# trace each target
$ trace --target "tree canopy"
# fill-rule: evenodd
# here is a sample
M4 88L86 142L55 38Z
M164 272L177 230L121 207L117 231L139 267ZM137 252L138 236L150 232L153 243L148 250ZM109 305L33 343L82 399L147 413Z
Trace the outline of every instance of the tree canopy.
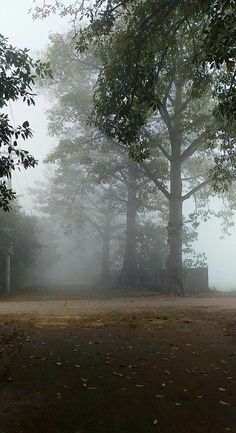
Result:
M153 74L156 81L161 78L162 71L166 69L169 53L173 48L175 37L184 27L189 26L190 31L189 36L195 46L191 62L198 76L211 73L214 77L211 93L219 100L214 112L225 135L220 154L215 161L215 168L210 172L216 189L223 189L227 187L235 176L235 144L236 88L235 46L236 34L235 28L236 12L236 0L206 0L202 1L170 0L149 0L143 1L123 0L78 0L72 3L68 1L57 2L52 0L43 5L36 1L32 13L34 18L45 18L53 13L62 16L69 16L73 23L77 44L77 49L84 52L93 42L100 47L109 48L110 43L116 44L118 48L122 48L123 55L127 61L127 71L126 89L133 101L142 84L145 80L151 93ZM148 62L151 61L153 43L158 42L160 49L160 55L156 60L155 70L150 70ZM125 105L129 109L133 119L137 122L137 115L129 106L130 97ZM146 156L144 150L140 147L136 155ZM144 114L141 103L139 121ZM198 25L197 38L194 29L194 25ZM131 127L129 128L130 140L132 139ZM144 55L147 46L149 51Z

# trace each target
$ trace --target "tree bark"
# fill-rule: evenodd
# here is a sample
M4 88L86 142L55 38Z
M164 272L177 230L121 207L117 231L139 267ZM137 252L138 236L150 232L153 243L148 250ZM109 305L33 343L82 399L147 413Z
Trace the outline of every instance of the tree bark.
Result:
M181 195L182 191L181 178L181 165L179 161L173 161L171 165L170 182L169 216L168 229L168 242L169 252L167 260L166 281L166 289L169 294L184 294L182 260L182 235L183 227L182 204L182 199Z
M137 281L137 270L136 247L136 226L137 204L137 170L135 162L130 161L128 168L127 191L127 219L126 238L126 242L125 251L122 269L120 279L121 284L130 286L134 285Z
M166 279L166 287L167 293L177 295L184 294L183 274L182 263L182 243L183 221L182 209L183 205L182 194L181 163L182 128L182 114L181 110L183 85L181 81L176 80L175 84L176 90L174 109L175 113L174 119L172 122L172 128L170 136L171 148L170 171L170 189L169 210L168 233L168 242L169 252L167 260Z

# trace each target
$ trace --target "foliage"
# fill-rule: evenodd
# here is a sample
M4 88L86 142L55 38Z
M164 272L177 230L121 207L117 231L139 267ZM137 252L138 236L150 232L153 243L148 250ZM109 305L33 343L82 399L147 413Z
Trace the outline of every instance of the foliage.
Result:
M38 227L36 218L24 214L17 202L12 207L11 213L5 213L1 208L0 213L0 260L1 278L0 283L2 288L4 288L5 282L5 269L6 257L9 252L11 254L12 274L13 279L12 283L15 287L20 285L26 277L26 272L33 263L39 253L41 246L38 240Z
M197 1L175 0L168 2L161 0L147 0L143 1L123 0L101 0L68 2L51 0L45 5L36 5L33 11L34 18L44 18L53 13L57 13L61 16L68 16L72 19L77 39L77 49L83 52L94 43L101 49L105 47L104 54L115 48L114 57L121 51L126 63L126 71L117 69L118 76L126 74L126 80L113 96L118 96L119 103L114 99L116 106L120 105L120 115L121 119L129 112L130 116L126 141L130 143L136 139L134 126L143 124L146 115L145 100L148 93L153 96L153 105L159 104L161 94L152 91L153 85L153 78L157 82L168 67L168 61L169 55L175 43L175 37L184 27L189 26L189 38L195 47L190 63L192 64L198 77L209 73L214 76L211 92L218 100L218 105L214 112L218 120L219 127L225 136L214 168L210 173L216 190L226 190L235 176L235 130L229 133L230 128L236 119L236 83L235 50L236 32L235 28L236 14L236 0L204 0ZM138 159L143 159L149 155L145 143L139 143L138 149L133 143L130 151L132 156ZM155 68L149 66L153 64L153 45L158 44L160 56L155 59L156 63ZM124 139L122 131L126 133L126 123L121 121L119 129L119 137ZM100 90L104 85L104 93L108 84L100 79ZM110 118L110 131L115 123L111 113ZM115 79L116 74L109 77L110 82ZM195 24L198 28L197 35L194 29ZM138 110L133 109L136 103ZM228 132L225 131L227 125Z
M18 167L23 166L23 168L34 167L37 162L29 152L18 147L18 141L30 138L32 134L28 121L24 121L22 125L16 127L11 125L8 115L4 112L4 108L9 104L18 100L21 100L29 105L35 104L34 99L33 87L37 76L43 78L47 75L51 75L50 69L48 64L43 63L39 60L35 61L31 58L27 49L21 50L10 45L7 39L0 35L0 116L0 147L2 150L0 160L0 206L5 211L9 210L10 201L16 196L12 189L7 186L6 178L11 178L11 171Z

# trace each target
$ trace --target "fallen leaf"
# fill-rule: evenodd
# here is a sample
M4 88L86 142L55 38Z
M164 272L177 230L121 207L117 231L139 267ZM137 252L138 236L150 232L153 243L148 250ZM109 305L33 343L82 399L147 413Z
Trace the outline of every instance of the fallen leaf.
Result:
M220 404L224 405L225 406L232 406L228 403L220 400Z
M120 377L123 377L125 375L122 373L120 373L113 371L113 374Z
M223 388L219 387L219 390L223 392L227 391Z
M153 421L153 425L157 425L158 421L159 420L155 419Z

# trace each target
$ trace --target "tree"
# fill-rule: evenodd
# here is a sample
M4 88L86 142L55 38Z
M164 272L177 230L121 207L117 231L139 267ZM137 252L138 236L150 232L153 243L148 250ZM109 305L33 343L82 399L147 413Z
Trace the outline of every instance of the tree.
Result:
M104 283L108 283L110 279L111 245L112 240L116 238L117 231L121 229L124 225L120 219L121 215L124 210L119 195L119 188L110 181L101 183L94 180L95 172L91 172L91 164L87 164L80 159L80 154L76 145L73 152L69 152L65 145L65 140L47 157L47 163L55 163L55 168L49 179L49 184L44 189L42 186L33 193L38 195L39 210L60 221L60 225L64 227L66 236L72 236L77 239L81 231L85 231L89 232L87 243L89 244L92 238L96 236L101 246L98 256L100 263L100 280ZM70 151L72 144L70 140Z
M138 124L140 113L134 105L131 122L138 118L137 125L130 124L129 109L126 118L116 105L117 101L123 102L129 98L126 88L126 64L123 58L123 50L110 51L102 57L110 65L110 74L107 79L105 72L99 79L99 90L95 96L96 108L104 110L98 113L104 117L97 119L101 134L92 123L87 123L91 105L91 95L93 79L96 73L98 63L91 54L79 55L71 46L70 34L66 37L55 35L51 36L51 44L47 53L54 70L55 82L51 84L51 94L57 98L57 103L49 114L51 132L55 135L69 137L61 141L49 159L57 162L62 169L70 170L70 166L77 166L68 187L75 185L73 195L80 189L81 175L76 170L92 175L97 184L120 181L127 189L127 218L126 245L121 280L127 284L132 284L137 277L135 220L140 203L138 197L140 190L140 181L145 176L154 183L168 201L170 210L169 233L170 254L171 258L168 273L172 276L168 286L172 286L171 290L182 291L180 285L182 270L182 227L183 223L182 210L183 202L209 183L207 176L208 165L204 163L205 154L212 159L213 155L207 146L215 141L215 127L212 123L212 107L208 102L210 92L205 90L210 83L210 77L204 75L199 79L195 79L195 68L189 61L192 46L187 41L187 34L178 36L186 42L186 49L179 46L171 54L169 66L158 85L154 82L153 87L146 92L146 101L143 101L144 86L139 90L137 108L143 104L143 113L146 117L146 124ZM130 133L137 137L135 144L131 143L132 156L140 155L140 146L147 157L147 150L151 154L148 160L141 163L141 169L136 162L126 156L126 147L123 143L130 144ZM153 99L158 94L163 96L161 104L154 104ZM171 188L168 192L168 169L171 165ZM182 50L183 59L178 57L178 50ZM196 164L200 164L202 170L196 169ZM153 44L153 49L158 51L158 47ZM182 191L181 184L183 180L185 184ZM114 78L114 86L110 78ZM181 160L178 159L182 151ZM174 281L177 287L173 288ZM150 62L149 67L154 67Z
M120 28L109 40L106 47L102 46L101 53L103 64L97 83L94 100L94 115L96 124L106 135L126 144L132 157L138 159L144 172L156 185L168 201L169 207L168 238L169 242L169 253L167 263L167 277L166 284L168 292L182 293L182 247L183 219L182 212L183 202L211 183L208 172L217 154L212 150L221 140L217 122L211 114L216 103L211 97L212 75L206 71L200 75L198 69L191 61L196 49L196 43L192 44L190 35L193 31L198 39L198 26L193 22L180 29L172 42L172 47L165 59L165 68L159 76L159 63L162 56L163 47L154 30L140 48L138 61L135 53L132 59L133 41L126 38L127 29ZM162 173L157 172L156 162L165 159L164 166L169 167L169 177L163 182Z
M140 50L150 42L150 36L154 35L162 47L156 71L156 81L160 80L162 73L165 69L167 59L172 48L175 35L188 24L199 22L197 45L194 30L189 35L189 39L196 45L191 61L196 67L200 75L210 69L214 75L214 86L212 86L212 93L218 100L218 104L215 108L214 113L218 120L218 126L224 136L221 145L221 155L216 156L215 166L210 172L215 190L224 190L228 188L235 176L235 135L236 103L236 51L235 47L236 35L235 27L236 13L236 0L201 0L197 1L175 0L168 1L162 0L150 0L133 2L132 0L95 0L87 2L83 0L78 0L72 3L58 2L52 0L43 5L36 6L32 12L34 18L45 18L51 14L55 14L72 17L75 33L78 43L78 49L83 51L95 41L101 46L109 35L119 32L120 24L125 28L124 40L126 41L126 49L124 53L130 60L130 65L137 69L137 75L143 71L139 66ZM82 18L86 18L86 24L81 25ZM138 84L134 80L132 85ZM135 94L135 87L132 93Z
M19 138L25 140L31 137L32 133L28 121L24 121L22 125L14 128L11 124L8 115L4 112L4 108L9 104L18 100L22 100L29 105L35 104L34 99L35 95L32 89L37 76L43 78L47 75L51 75L49 65L39 61L35 61L31 58L27 49L21 50L13 47L9 44L7 39L0 35L0 111L0 147L4 149L0 158L0 205L5 211L9 210L10 202L15 196L13 190L7 186L6 178L11 178L11 171L18 167L23 166L23 168L34 167L37 162L29 152L18 147Z
M97 185L111 183L116 186L116 190L123 192L115 199L121 202L123 213L126 206L127 219L125 251L120 280L122 284L135 284L137 277L136 246L136 219L139 206L138 199L140 184L140 178L144 177L135 161L130 160L127 155L126 147L117 141L107 139L105 135L100 133L92 123L87 124L92 107L92 101L93 87L99 64L99 60L91 53L82 56L76 52L73 46L72 36L70 32L68 35L51 35L51 40L47 52L47 60L49 60L54 72L55 82L49 82L49 91L57 101L49 113L49 131L58 137L64 136L66 140L61 140L49 160L56 162L60 165L65 163L82 167L90 174ZM149 185L145 184L147 191Z
M11 213L7 214L2 208L0 211L0 264L1 276L0 280L1 292L6 288L6 257L10 252L11 256L11 274L12 286L15 288L26 281L27 272L33 264L39 254L41 248L41 244L38 240L38 223L36 218L26 215L22 210L17 201L12 207Z

